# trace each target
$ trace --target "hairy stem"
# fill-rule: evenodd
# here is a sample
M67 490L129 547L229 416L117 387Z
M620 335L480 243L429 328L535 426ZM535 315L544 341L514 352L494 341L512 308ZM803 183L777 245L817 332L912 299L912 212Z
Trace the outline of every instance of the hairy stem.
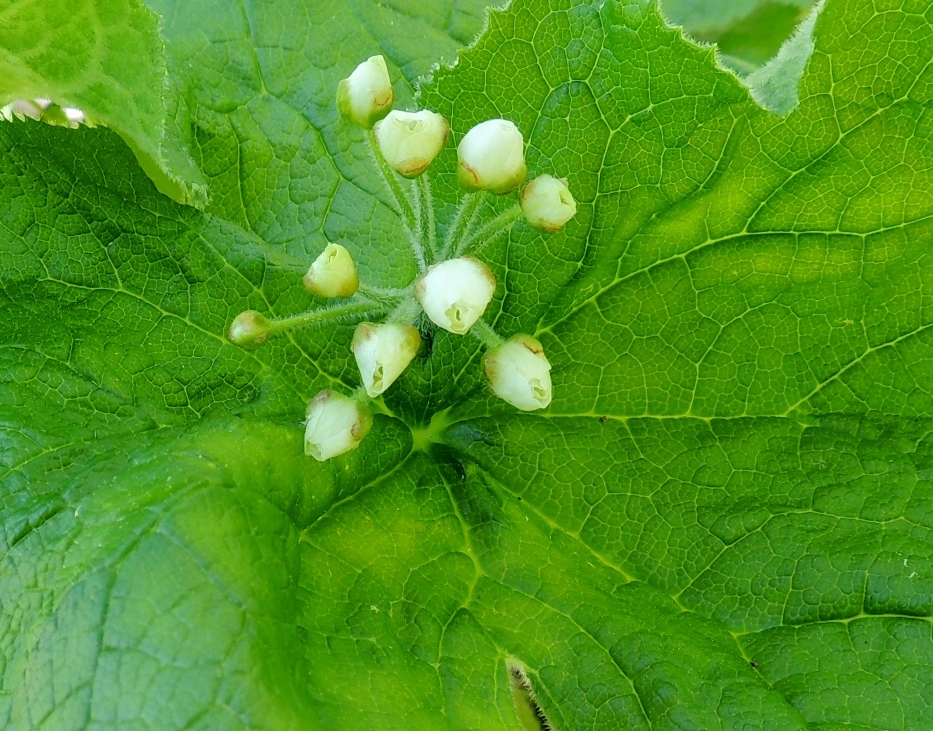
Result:
M417 178L408 180L408 191L410 195L410 200L413 208L414 220L414 235L419 244L419 247L422 252L422 257L426 259L426 254L424 244L426 229L424 203L421 196Z
M372 157L384 183L394 199L395 207L408 237L419 271L426 271L426 261L420 233L420 217L416 212L417 205L413 207L407 195L397 180L395 172L391 169L385 160L378 146L374 133L371 129L368 136Z
M455 257L472 250L472 254L478 253L504 233L511 229L514 224L522 217L523 213L520 204L515 204L482 226L477 230L464 237L456 248Z
M505 341L491 326L482 319L480 319L474 324L470 330L471 334L483 343L490 349L499 346Z
M421 312L421 307L413 295L409 295L408 297L404 298L386 318L386 323L396 323L413 324L417 319Z
M485 191L474 193L469 193L464 196L451 224L447 231L440 256L441 259L447 259L456 241L466 235L475 216L486 195Z
M436 222L434 207L433 195L428 172L427 171L413 181L419 190L425 221L422 230L426 232L427 238L427 248L434 263L438 260L438 256Z
M352 321L356 317L370 313L386 311L388 309L383 303L367 300L356 300L345 303L311 311L298 315L271 321L271 334L285 330L322 324Z
M362 295L372 300L400 299L411 292L411 287L387 288L370 285L360 284L358 292Z

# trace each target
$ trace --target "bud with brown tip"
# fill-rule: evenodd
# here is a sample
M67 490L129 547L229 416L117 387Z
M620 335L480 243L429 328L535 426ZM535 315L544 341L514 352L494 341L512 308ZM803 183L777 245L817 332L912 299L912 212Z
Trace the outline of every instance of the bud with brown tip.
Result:
M549 232L557 232L575 215L577 208L576 203L570 192L566 179L558 179L550 175L542 175L528 183L523 189L520 196L520 202L523 213L531 226L537 229Z
M544 354L542 344L531 336L519 334L487 352L483 359L484 372L494 394L519 409L525 411L539 410L548 406L552 398L552 387L550 375L551 366Z
M513 191L523 182L528 172L524 158L524 143L522 135L514 123L504 119L492 119L478 124L468 131L458 146L458 180L462 186L471 191L488 191L501 194Z
M348 250L339 244L330 243L313 263L303 278L304 287L312 294L323 297L331 298L352 296L359 289L359 279L355 264Z
M337 98L337 107L344 119L358 126L369 129L391 110L394 94L387 67L383 56L377 55L358 65L348 78L341 80L338 85Z
M256 311L248 310L241 313L235 318L228 331L228 338L230 342L245 349L251 349L262 345L267 339L272 330L272 323L263 315Z
M324 461L357 448L372 426L372 417L369 411L357 401L330 390L323 390L308 404L305 434L305 453L320 461Z
M367 394L371 397L375 397L383 393L406 369L417 353L420 343L420 335L414 326L396 323L378 324L364 322L357 325L351 345Z
M444 146L450 131L450 126L442 115L426 110L414 113L393 111L375 125L374 132L381 152L387 163L402 176L409 178L417 177L427 169Z
M415 295L429 319L441 328L458 335L464 335L482 315L495 293L496 281L494 274L486 265L471 256L444 261L431 267L415 287Z

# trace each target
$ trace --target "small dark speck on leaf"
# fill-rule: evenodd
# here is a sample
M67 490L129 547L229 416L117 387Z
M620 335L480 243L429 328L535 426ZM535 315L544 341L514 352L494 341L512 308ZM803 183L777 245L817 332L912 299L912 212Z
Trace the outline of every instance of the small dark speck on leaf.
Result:
M753 668L758 668L759 664L753 661L749 661L750 666Z
M423 341L425 344L424 358L430 358L433 352L434 344L434 334L433 330L426 330L421 333Z
M599 418L600 423L607 423L609 419L609 417L605 415Z

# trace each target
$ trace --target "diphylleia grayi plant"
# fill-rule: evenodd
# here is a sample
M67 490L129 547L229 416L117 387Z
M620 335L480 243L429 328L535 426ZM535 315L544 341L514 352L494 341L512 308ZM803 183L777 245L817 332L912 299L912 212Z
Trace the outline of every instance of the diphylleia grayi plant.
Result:
M488 346L482 364L491 392L519 410L530 411L548 407L552 397L550 366L539 341L527 334L517 334L505 340L481 317L497 291L495 273L477 257L485 246L523 217L531 227L550 233L559 230L576 214L576 203L565 180L543 174L522 187L527 175L522 134L513 122L505 119L490 119L469 129L458 146L457 180L469 193L447 231L443 245L438 245L433 210L429 211L430 225L421 227L403 180L408 178L411 194L431 202L428 168L446 145L451 128L446 118L430 110L411 112L393 110L393 89L384 57L375 55L359 65L337 88L337 106L345 122L366 128L376 167L394 198L419 270L418 276L404 287L388 290L361 284L351 253L339 244L329 243L310 267L303 281L306 290L317 297L346 299L341 305L274 321L251 309L237 316L228 330L229 341L243 348L259 347L278 331L327 321L383 315L381 322L359 321L350 345L363 385L349 396L325 389L307 405L305 452L321 462L357 448L373 424L369 401L387 391L417 355L421 340L416 324L422 312L434 325L456 335L472 334ZM512 194L521 188L518 204L483 226L469 226L485 194Z

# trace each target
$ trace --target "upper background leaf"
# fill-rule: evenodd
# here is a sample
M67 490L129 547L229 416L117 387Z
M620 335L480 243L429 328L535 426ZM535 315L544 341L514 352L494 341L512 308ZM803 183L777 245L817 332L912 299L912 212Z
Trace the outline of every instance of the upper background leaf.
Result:
M70 0L66 2L44 2L40 0L6 0L0 3L0 106L18 99L48 98L60 105L80 108L91 123L104 124L121 135L160 191L180 202L203 208L207 200L207 185L183 146L173 114L174 101L171 82L167 76L164 45L158 31L159 18L137 0Z
M744 74L755 70L771 59L807 14L807 10L814 4L812 0L721 0L715 2L701 0L661 0L661 8L665 16L675 25L682 25L689 34L700 41L716 43L723 54L724 61L738 72Z

